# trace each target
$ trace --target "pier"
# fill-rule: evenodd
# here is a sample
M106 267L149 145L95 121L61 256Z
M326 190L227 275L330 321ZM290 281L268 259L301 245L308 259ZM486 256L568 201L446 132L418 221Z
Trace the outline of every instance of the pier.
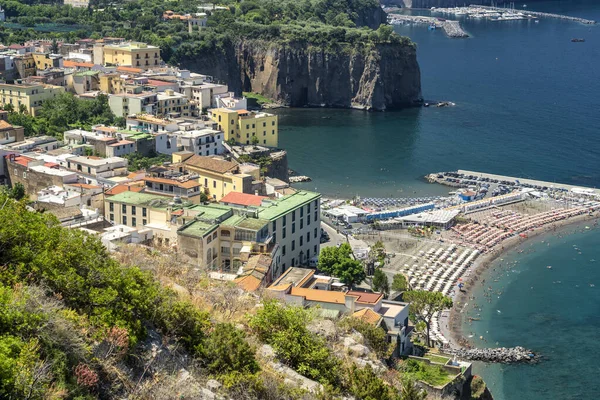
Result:
M575 17L557 14L548 13L532 11L527 9L520 12L537 17L550 18L560 19L589 25L596 24L596 21ZM487 6L473 5L470 7L478 7L476 8L491 10L499 12L516 11L511 9L495 7Z
M438 29L442 29L447 36L451 38L466 38L470 36L462 29L459 21L454 21L446 20L442 21L435 17L419 16L396 14L389 14L389 22L392 24L406 24L410 23L414 24L425 25Z

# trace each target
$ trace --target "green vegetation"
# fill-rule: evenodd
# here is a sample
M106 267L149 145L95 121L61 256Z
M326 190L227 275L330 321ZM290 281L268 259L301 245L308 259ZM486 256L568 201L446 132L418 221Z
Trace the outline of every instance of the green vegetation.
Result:
M17 110L10 104L5 105L4 110L9 111L8 122L14 125L24 126L25 136L44 135L51 135L61 138L64 131L76 128L91 130L92 125L100 124L124 126L124 119L114 117L108 105L108 97L102 94L91 100L82 100L69 93L63 93L53 98L45 101L34 117L26 113L24 109Z
M286 307L274 300L266 300L263 306L251 320L249 324L260 340L272 346L278 358L284 363L305 376L331 386L338 387L340 379L340 362L332 353L323 339L311 333L306 327L311 318L308 311L300 307L290 306Z
M258 93L247 92L243 92L243 96L248 100L249 104L257 105L258 106L262 106L266 104L269 104L274 103L273 100L266 97Z
M372 349L381 358L389 358L393 349L387 341L387 335L382 327L377 327L360 319L352 317L348 317L343 320L340 325L343 328L350 331L354 330L358 332L363 336L366 345Z
M128 171L134 172L142 170L146 170L152 167L152 166L161 165L165 162L171 161L171 156L164 154L157 153L153 153L148 156L143 156L138 153L130 153L122 157L128 160Z
M423 322L426 326L426 334L427 346L431 348L430 335L431 321L434 315L439 312L452 307L453 304L452 299L439 292L434 292L419 290L415 291L409 291L404 293L403 300L410 303L410 309L411 319L416 322Z
M379 268L377 268L374 273L372 281L372 286L373 290L379 292L383 293L386 297L389 295L390 287L388 279L386 274Z
M410 377L415 380L423 381L433 386L442 386L452 381L454 377L444 370L441 366L428 364L427 363L412 359L408 359L401 364L399 368L404 375Z
M405 276L402 274L397 274L393 276L393 281L391 286L392 290L399 292L402 292L406 290L408 286L408 283Z
M479 376L473 376L473 377L470 384L471 394L471 398L472 400L481 399L483 396L486 390L486 385L483 379Z
M429 354L425 354L423 357L428 359L432 361L437 363L444 364L444 365L450 360L446 357L445 357L433 354L427 353Z
M321 271L338 278L344 283L351 287L363 281L366 277L364 269L360 262L351 258L352 250L348 243L344 243L338 247L329 247L322 249L319 255L318 268Z

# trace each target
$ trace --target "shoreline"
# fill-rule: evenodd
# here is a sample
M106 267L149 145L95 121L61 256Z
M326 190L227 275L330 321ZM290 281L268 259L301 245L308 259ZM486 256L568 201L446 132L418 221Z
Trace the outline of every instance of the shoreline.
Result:
M515 248L541 235L564 229L570 226L589 221L596 221L600 220L600 213L595 213L591 215L587 214L581 215L536 229L527 233L528 237L524 238L517 235L509 238L499 243L488 253L484 254L476 260L473 266L471 275L464 291L459 291L453 298L453 307L447 312L442 314L439 320L440 333L448 340L450 348L474 347L464 335L462 330L463 316L461 311L465 304L469 302L469 298L475 289L480 288L484 280L488 278L487 273L493 262Z

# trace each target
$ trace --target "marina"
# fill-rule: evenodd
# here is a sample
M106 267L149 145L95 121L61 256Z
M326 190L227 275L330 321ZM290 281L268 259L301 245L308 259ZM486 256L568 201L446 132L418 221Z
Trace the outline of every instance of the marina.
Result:
M588 25L596 24L596 21L582 18L564 15L532 11L524 9L520 10L512 8L504 8L488 6L474 5L466 7L438 8L432 6L431 10L432 14L443 14L452 15L456 17L461 17L465 16L470 18L479 19L484 19L492 21L504 21L525 20L541 18L552 18L575 22Z
M400 25L407 24L426 25L430 31L431 30L442 29L447 36L451 38L465 38L470 37L462 28L458 21L447 20L433 17L398 14L389 14L388 18L389 24Z

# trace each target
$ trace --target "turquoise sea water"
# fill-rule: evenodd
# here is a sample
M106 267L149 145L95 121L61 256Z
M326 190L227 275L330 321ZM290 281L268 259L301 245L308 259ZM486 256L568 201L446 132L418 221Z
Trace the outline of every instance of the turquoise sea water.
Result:
M465 20L463 26L473 37L463 40L447 39L441 31L431 32L424 27L396 27L399 33L409 36L417 43L424 99L451 100L458 106L450 108L424 108L382 113L374 113L352 110L311 109L280 110L281 146L288 150L290 167L314 179L303 186L307 189L317 189L326 195L407 196L444 193L447 189L423 183L422 175L443 170L467 169L592 186L600 185L600 67L600 26L591 26L545 18L539 24L529 21L495 22ZM557 12L600 20L600 0L570 0L557 2L536 2L528 5L533 10ZM571 38L585 37L586 43L572 43Z
M600 334L600 229L593 225L584 223L558 232L530 239L494 262L484 284L473 292L475 300L470 302L468 315L473 316L476 312L470 306L476 304L482 308L480 315L481 320L463 324L463 334L474 334L473 343L483 347L505 346L510 347L520 345L540 353L543 357L542 362L535 365L505 365L476 363L475 371L482 376L489 385L495 400L555 400L595 399L600 398L599 363L600 349L598 341Z

